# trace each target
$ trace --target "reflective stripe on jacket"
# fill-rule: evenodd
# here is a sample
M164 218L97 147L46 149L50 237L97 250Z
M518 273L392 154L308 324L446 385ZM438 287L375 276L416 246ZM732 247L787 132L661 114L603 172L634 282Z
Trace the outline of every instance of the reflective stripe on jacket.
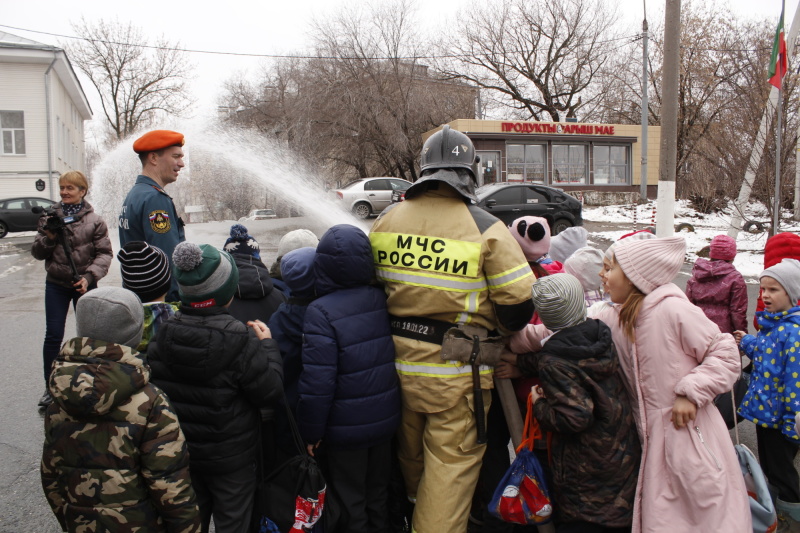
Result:
M370 236L377 277L386 287L390 315L398 317L423 317L452 323L471 324L491 330L501 329L494 306L514 306L530 300L534 276L519 246L503 223L477 207L468 205L452 188L443 186L436 190L429 190L384 212L374 224ZM449 408L472 389L471 365L441 359L439 345L395 335L396 367L400 376L404 401L410 409L421 412L438 412ZM492 388L492 368L482 366L480 370L483 389Z

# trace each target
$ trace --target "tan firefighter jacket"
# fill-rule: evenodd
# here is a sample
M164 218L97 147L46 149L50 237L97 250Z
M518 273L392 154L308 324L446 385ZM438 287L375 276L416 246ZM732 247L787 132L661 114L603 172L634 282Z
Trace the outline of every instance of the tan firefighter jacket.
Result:
M503 223L474 205L467 205L455 190L444 185L389 208L374 224L370 236L377 277L386 287L389 311L393 318L393 326L400 325L424 334L427 327L405 317L419 317L457 324L472 324L491 330L504 330L498 322L494 306L516 306L530 300L534 276L519 246ZM461 398L472 390L471 364L441 360L439 344L405 336L394 335L397 369L400 377L405 405L414 411L433 413L451 408ZM480 367L481 384L484 389L493 388L492 367ZM531 318L532 306L527 317L520 317L524 324Z

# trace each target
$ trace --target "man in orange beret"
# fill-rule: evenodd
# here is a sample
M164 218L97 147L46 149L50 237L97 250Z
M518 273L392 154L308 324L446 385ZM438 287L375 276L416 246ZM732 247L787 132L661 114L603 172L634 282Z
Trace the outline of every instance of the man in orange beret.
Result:
M144 241L159 248L165 252L171 263L173 250L178 243L185 240L183 222L178 216L172 199L164 190L165 186L176 181L180 170L184 167L183 134L167 130L154 130L143 135L134 142L133 149L137 153L142 164L142 170L124 201L119 219L119 239L121 248L131 241ZM166 301L179 301L177 286L174 280Z

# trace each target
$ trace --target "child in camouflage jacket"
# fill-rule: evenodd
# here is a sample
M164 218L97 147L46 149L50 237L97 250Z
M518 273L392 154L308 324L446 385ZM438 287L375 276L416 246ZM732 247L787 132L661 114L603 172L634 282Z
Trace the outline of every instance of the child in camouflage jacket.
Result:
M42 485L50 506L64 531L98 532L102 531L199 532L201 528L196 498L190 480L188 451L178 420L166 395L149 381L150 370L134 347L140 343L143 327L143 309L136 295L124 288L102 287L89 292L79 300L76 311L77 337L67 342L56 359L48 385L54 400L45 414L45 438L41 467Z

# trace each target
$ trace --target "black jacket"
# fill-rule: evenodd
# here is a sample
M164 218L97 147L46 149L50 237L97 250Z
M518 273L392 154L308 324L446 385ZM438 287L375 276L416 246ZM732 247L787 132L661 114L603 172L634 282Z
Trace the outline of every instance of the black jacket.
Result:
M534 404L533 411L543 430L553 432L552 447L552 469L556 508L564 521L585 521L609 527L626 527L631 524L641 451L629 398L621 378L616 352L609 327L599 320L589 319L581 324L559 331L548 339L540 352L519 356L519 368L526 374L538 374L545 397Z
M272 315L286 299L280 291L275 289L267 268L261 261L249 255L235 253L231 255L237 266L239 273L239 281L233 301L228 310L231 315L243 322L258 319L267 323Z
M184 309L162 325L148 349L148 361L152 370L152 381L166 392L177 414L188 444L192 470L210 473L223 473L250 465L256 458L258 442L258 429L261 420L259 408L277 404L282 395L282 369L279 351L274 339L258 340L252 331L222 308L217 306L205 309Z

